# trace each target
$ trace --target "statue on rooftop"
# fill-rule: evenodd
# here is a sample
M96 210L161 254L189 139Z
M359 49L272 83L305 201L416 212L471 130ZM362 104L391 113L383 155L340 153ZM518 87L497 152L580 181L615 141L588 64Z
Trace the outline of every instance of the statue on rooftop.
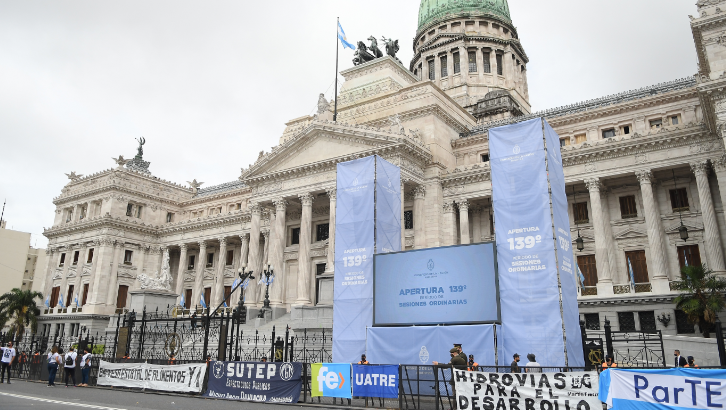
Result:
M77 181L78 180L82 177L83 177L83 174L76 174L73 170L70 174L66 173L65 175L73 182Z
M324 94L320 92L319 99L317 105L317 114L322 114L330 110L330 105L326 99Z
M383 56L383 54L379 48L378 47L376 38L372 36L371 35L368 39L371 43L369 48L368 46L368 48L374 56L374 58L379 58Z
M193 179L193 181L187 181L188 185L189 184L193 191L193 194L196 196L198 192L199 189L204 182L197 182L196 179Z
M140 159L143 157L143 145L145 144L145 140L142 136L141 138L135 140L139 143L139 146L137 150L137 154L136 157Z
M123 155L119 155L119 157L117 158L112 158L114 161L119 167L119 168L124 166L125 164L129 162L129 160L124 159Z
M400 48L398 42L398 40L388 39L384 36L383 35L382 40L382 41L385 45L387 55L390 56L396 60L400 63L401 61L396 57L396 53L398 52Z

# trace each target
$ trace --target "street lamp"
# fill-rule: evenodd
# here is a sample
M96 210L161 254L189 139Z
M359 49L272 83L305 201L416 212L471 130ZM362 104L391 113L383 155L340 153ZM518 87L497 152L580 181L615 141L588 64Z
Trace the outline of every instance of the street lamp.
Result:
M680 225L678 229L680 237L683 241L687 241L689 237L687 228L683 223L680 202L678 208L679 213ZM676 195L678 195L677 192L677 183L676 181L674 169L672 169L673 178L674 182L674 190L676 191Z
M578 232L578 235L576 239L576 246L579 252L584 250L584 239L580 236L579 222L576 214L574 217ZM577 203L576 198L576 193L574 185L573 184L573 189L574 201L575 205Z
M265 278L266 290L263 306L260 311L257 317L260 318L264 318L264 314L265 310L270 310L269 292L270 278L273 274L273 266L268 263L267 270L263 270L262 274L263 274Z

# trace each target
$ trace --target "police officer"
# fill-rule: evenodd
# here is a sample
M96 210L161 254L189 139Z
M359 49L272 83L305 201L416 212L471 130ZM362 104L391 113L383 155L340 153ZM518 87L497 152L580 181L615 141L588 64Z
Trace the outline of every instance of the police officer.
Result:
M462 359L457 348L452 348L450 351L451 359L449 363L446 364L448 365L461 366L465 366L468 362L464 359ZM443 363L438 363L440 362L433 361L432 363L435 365L443 365Z
M465 363L467 362L467 356L462 350L462 344L454 344L454 348L456 348L458 353L458 354Z

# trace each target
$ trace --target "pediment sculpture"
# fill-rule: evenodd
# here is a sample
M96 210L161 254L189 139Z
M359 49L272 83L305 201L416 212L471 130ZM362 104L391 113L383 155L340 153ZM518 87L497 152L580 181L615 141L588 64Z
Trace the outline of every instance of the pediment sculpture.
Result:
M169 256L168 249L164 254L161 273L157 271L153 277L142 273L137 276L137 279L140 283L140 288L143 289L154 290L171 291L171 286L172 278L170 274Z

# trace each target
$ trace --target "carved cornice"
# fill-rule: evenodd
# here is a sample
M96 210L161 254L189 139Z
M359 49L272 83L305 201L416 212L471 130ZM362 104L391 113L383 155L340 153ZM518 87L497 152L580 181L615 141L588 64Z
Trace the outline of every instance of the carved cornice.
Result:
M412 59L410 65L410 70L413 70L421 58L423 54L431 54L429 51L436 53L436 50L441 48L448 49L455 43L461 43L463 47L475 47L479 48L486 47L491 47L492 43L498 45L505 49L509 46L515 51L515 55L526 64L529 62L528 58L521 43L518 38L505 39L488 35L478 34L474 35L462 33L439 33L417 49Z

